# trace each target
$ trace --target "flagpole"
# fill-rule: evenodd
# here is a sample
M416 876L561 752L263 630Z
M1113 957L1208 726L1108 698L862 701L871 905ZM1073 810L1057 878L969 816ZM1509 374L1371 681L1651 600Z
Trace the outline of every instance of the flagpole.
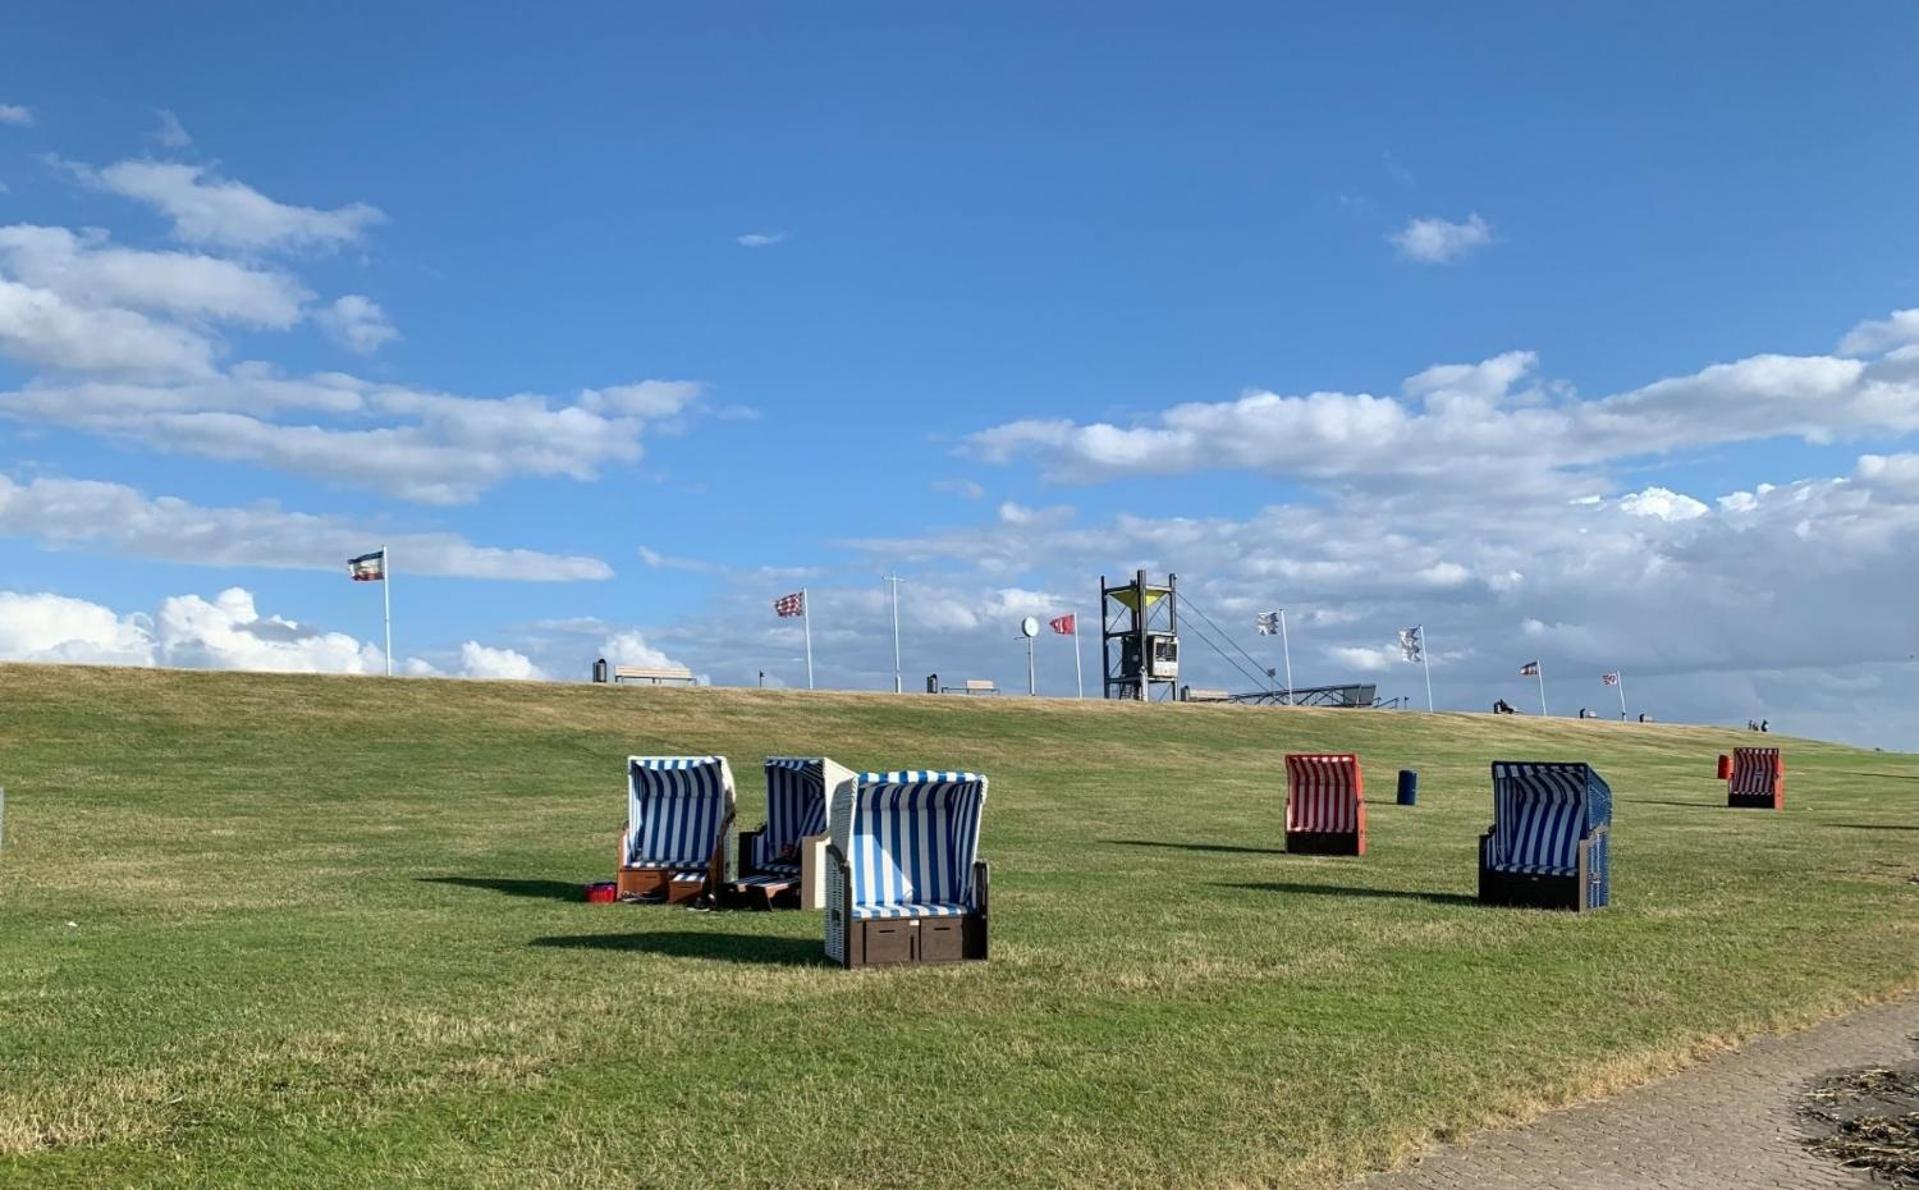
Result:
M894 694L902 693L901 657L899 627L899 595L898 586L901 580L896 574L883 577L890 587L892 599L892 624L895 659L894 678Z
M393 673L393 658L392 649L390 592L392 579L392 571L389 552L387 545L381 545L383 602L385 642L385 660L386 676L390 678Z
M805 649L807 684L809 690L814 689L814 672L812 646L810 628L810 596L806 588L801 587L801 604Z
M1293 678L1290 661L1290 651L1285 614L1285 608L1280 608L1279 615L1283 652L1285 659L1286 681L1286 705L1293 706Z
M1080 638L1077 626L1077 613L1073 617L1073 635L1075 658L1076 682L1076 697L1083 700L1084 694Z
M1429 713L1434 713L1434 705L1430 675L1430 668L1429 659L1430 651L1428 638L1424 635L1423 624L1419 627L1420 647L1420 653L1429 707Z
M1628 717L1627 706L1624 694L1623 683L1623 670L1615 674L1621 709L1622 721L1626 721Z
M1535 663L1535 675L1538 681L1541 703L1541 711L1542 717L1549 717L1543 680L1543 663Z
M1029 697L1036 697L1036 680L1034 635L1027 635L1026 640L1028 648L1029 686Z

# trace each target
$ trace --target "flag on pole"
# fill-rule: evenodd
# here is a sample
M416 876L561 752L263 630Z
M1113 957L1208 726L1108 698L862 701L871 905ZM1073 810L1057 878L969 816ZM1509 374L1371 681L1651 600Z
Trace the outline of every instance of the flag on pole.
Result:
M1049 627L1057 634L1070 636L1076 634L1076 614L1069 613L1050 620Z
M386 559L384 549L349 559L347 565L350 578L354 581L384 581L386 577Z
M1520 672L1520 676L1540 676L1540 663L1535 659L1524 664Z
M1259 613L1256 617L1255 624L1257 633L1262 636L1276 635L1281 634L1281 612L1273 612Z
M1602 683L1606 686L1617 686L1620 682L1620 674L1617 672L1602 673Z
M1418 663L1423 660L1422 626L1413 626L1399 630L1399 642L1403 661Z
M806 612L804 591L783 596L774 602L773 607L779 617L784 618L803 616Z

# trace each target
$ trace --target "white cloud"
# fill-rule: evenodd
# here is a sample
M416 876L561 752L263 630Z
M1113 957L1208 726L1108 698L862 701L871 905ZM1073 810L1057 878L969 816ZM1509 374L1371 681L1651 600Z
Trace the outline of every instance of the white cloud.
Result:
M33 124L33 114L32 109L24 105L0 104L0 125L23 127Z
M167 450L227 461L249 463L375 489L409 500L439 504L469 503L494 484L522 475L592 480L609 464L637 462L643 455L642 436L656 424L628 408L674 406L676 429L689 409L655 391L643 399L629 395L647 389L645 384L583 392L573 405L530 394L499 398L474 398L373 383L338 373L286 379L259 365L244 365L191 384L39 383L0 395L0 414L23 421L59 425ZM302 410L328 414L329 425L317 420L291 424L277 418ZM7 326L4 288L0 289L0 344ZM673 382L666 389L699 391Z
M45 368L64 371L115 372L139 375L202 375L212 371L212 345L207 339L184 328L158 322L132 310L78 306L56 293L0 278L0 354Z
M160 108L156 110L158 125L151 138L164 148L176 150L188 147L193 143L193 139L187 131L175 113L169 109Z
M1464 221L1456 222L1433 216L1414 218L1398 231L1390 234L1387 238L1404 258L1423 263L1450 263L1493 241L1492 226L1476 213L1471 213Z
M212 244L244 250L335 247L360 241L367 229L384 221L384 213L366 203L355 203L329 210L280 203L243 183L213 175L203 167L173 162L128 159L96 170L85 166L74 167L80 177L100 189L153 206L172 221L174 237L190 242Z
M549 675L525 655L511 648L491 647L470 640L463 643L460 650L461 673L464 677L483 679L526 680L549 680Z
M141 666L163 665L200 668L305 672L374 673L385 668L381 650L345 634L320 631L282 617L260 615L251 592L231 587L210 600L192 594L165 598L156 614L121 615L101 605L57 595L0 592L0 659Z
M119 616L110 609L81 600L50 594L24 594L0 591L0 658L12 660L146 666L154 663L150 626L138 619Z
M1706 368L1598 400L1575 400L1567 387L1534 380L1535 356L1515 351L1477 364L1432 367L1405 381L1401 397L1329 391L1292 396L1256 391L1231 402L1178 404L1139 425L1080 424L1064 419L1026 419L971 434L962 451L991 463L1035 456L1054 480L1085 482L1131 475L1243 469L1316 480L1534 495L1589 496L1599 487L1585 471L1611 461L1725 443L1792 437L1812 442L1919 430L1919 368L1909 368L1898 352L1877 360L1816 356L1761 355Z
M1621 510L1631 515L1656 518L1668 522L1689 520L1708 515L1711 510L1708 505L1692 497L1655 485L1623 497L1620 501Z
M302 318L302 305L310 295L297 279L278 271L262 269L195 253L134 250L111 245L104 230L77 234L68 229L20 224L0 228L0 271L15 280L51 292L68 301L90 307L119 307L268 328L287 328Z
M20 484L0 474L0 536L28 538L54 548L76 548L200 565L302 569L341 572L345 560L384 542L392 549L398 573L463 578L543 582L611 579L613 570L601 559L475 545L452 533L395 533L374 525L356 525L339 519L284 511L270 504L241 507L204 507L171 497L150 498L131 487L115 483L42 477Z
M784 242L788 237L785 231L768 233L748 233L737 236L736 241L741 247L756 248L774 246Z
M681 665L665 652L649 643L641 632L634 629L611 634L601 642L597 655L615 666L676 667Z
M257 610L252 593L237 587L224 590L211 601L196 595L173 596L163 601L153 621L156 662L165 666L278 672L377 673L385 671L382 650L344 633L320 631L278 616L262 616Z
M641 544L637 549L638 554L644 563L650 567L657 569L679 570L693 572L711 572L721 569L716 564L699 559L672 556L661 553Z
M351 294L340 297L316 315L316 320L334 341L357 354L371 354L387 343L400 338L399 333L378 304L364 295Z
M1877 355L1899 347L1919 343L1919 309L1896 310L1885 320L1860 322L1841 339L1839 350L1845 355Z
M1443 488L1404 494L1345 488L1308 503L1273 506L1242 517L1116 517L1102 524L983 518L977 526L912 538L845 543L868 557L866 569L907 559L917 570L902 606L909 667L1024 683L1023 658L1005 648L1006 620L993 614L946 615L982 579L1005 583L1001 590L1064 591L1060 602L1091 617L1090 575L1177 570L1184 595L1268 665L1278 653L1250 632L1251 613L1279 603L1293 610L1294 681L1303 686L1363 678L1424 705L1418 669L1395 660L1394 632L1407 624L1425 624L1440 705L1476 709L1527 693L1513 672L1536 653L1545 661L1555 706L1606 705L1598 674L1624 668L1633 707L1665 720L1732 722L1768 716L1777 730L1818 732L1880 745L1919 745L1919 726L1907 709L1919 698L1919 627L1908 606L1919 581L1919 454L1865 455L1849 476L1750 487L1709 501L1654 483L1588 503L1505 499ZM841 592L816 581L812 594L840 638L820 652L824 682L883 686L890 678L890 633L879 593ZM1192 637L1181 658L1183 679L1202 687L1252 688L1254 682ZM672 643L696 664L731 674L753 653L711 651L690 637ZM1071 688L1070 651L1041 649L1042 689ZM1871 690L1842 715L1836 679ZM756 650L792 673L778 641Z

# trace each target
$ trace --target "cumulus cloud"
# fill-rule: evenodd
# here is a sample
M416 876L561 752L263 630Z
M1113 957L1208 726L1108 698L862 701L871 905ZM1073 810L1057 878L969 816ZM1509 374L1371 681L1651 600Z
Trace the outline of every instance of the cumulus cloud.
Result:
M101 190L147 204L171 219L173 236L184 241L252 251L307 248L333 248L359 241L368 229L384 221L384 213L360 201L329 210L282 203L241 182L217 176L201 166L153 160L126 160L97 169L82 165L73 166L76 175Z
M470 678L512 680L549 680L549 675L524 654L510 648L488 646L470 640L463 643L460 650L461 675Z
M481 399L371 382L337 372L289 379L256 364L201 379L167 383L44 380L0 396L0 415L27 422L57 425L174 452L258 465L381 491L408 500L436 504L470 503L488 488L516 476L559 477L588 481L612 464L637 462L645 453L640 439L657 423L631 409L669 405L665 396L608 398L641 390L644 383L610 390L585 390L572 404L533 394ZM0 347L5 343L5 292L0 288ZM687 415L686 400L677 400L673 428Z
M758 248L774 246L784 242L788 237L784 230L779 232L765 233L756 232L743 234L736 237L736 241L740 246L750 248Z
M541 582L608 579L613 570L601 559L475 545L452 533L399 533L333 518L285 511L269 503L245 507L205 507L172 497L151 498L131 487L115 483L47 477L20 483L0 474L0 536L30 539L55 548L74 548L193 564L339 571L345 560L385 541L406 573L448 577Z
M25 105L0 104L0 125L21 127L30 126L33 122L33 111Z
M399 338L399 333L378 304L364 295L353 294L340 297L316 315L316 320L333 340L349 350L359 354L371 354L387 343Z
M0 278L0 354L45 368L63 371L107 372L140 375L205 375L212 372L212 344L203 336L126 309L86 307L72 303L55 292Z
M99 604L49 593L27 594L0 592L0 658L18 660L142 666L154 665L289 672L374 673L385 668L381 650L345 634L321 631L278 616L260 614L251 593L236 586L209 600L196 595L169 596L154 615L121 615Z
M1490 224L1476 213L1470 213L1465 220L1457 222L1434 216L1413 218L1404 227L1386 236L1403 258L1422 263L1437 264L1455 262L1474 250L1492 242L1493 230Z
M1901 347L1919 343L1919 309L1906 309L1893 312L1887 319L1862 321L1844 336L1840 344L1840 352L1849 355L1875 355Z
M1180 572L1182 593L1270 665L1250 627L1253 614L1281 603L1296 612L1291 642L1298 685L1363 679L1424 704L1417 668L1396 660L1395 632L1408 624L1425 624L1440 706L1483 710L1495 697L1524 695L1513 673L1536 653L1546 662L1558 706L1604 705L1598 674L1625 669L1634 704L1663 719L1732 722L1769 716L1777 727L1884 745L1919 745L1908 707L1919 697L1919 628L1906 607L1919 581L1919 453L1864 455L1850 473L1707 495L1653 483L1583 502L1504 500L1493 510L1477 493L1437 489L1415 497L1356 488L1235 517L1116 516L1102 523L986 517L977 525L917 537L846 542L874 567L904 560L916 569L903 601L909 667L1023 682L1023 657L1006 650L1008 606L966 597L983 578L1004 591L1048 592L1031 601L1092 616L1091 576L1145 569ZM890 673L890 634L880 593L843 592L816 582L812 597L841 638L820 654L827 682L857 679L879 687ZM1193 637L1182 656L1182 676L1194 685L1251 690L1257 683ZM1042 689L1070 687L1070 651L1040 650ZM1835 675L1871 690L1847 715L1820 689ZM726 663L687 643L693 662L724 672ZM767 641L764 655L783 656L779 642Z
M281 272L196 253L136 250L111 244L107 233L97 229L78 234L66 228L19 224L0 228L0 272L23 284L56 294L62 299L88 307L126 307L196 319L281 329L294 325L302 316L302 304L310 295L296 278Z
M609 635L600 644L597 656L606 659L610 664L645 667L676 667L681 665L664 651L649 643L639 630L627 630Z
M1124 476L1235 469L1347 484L1480 489L1488 493L1586 495L1602 487L1588 472L1612 461L1735 442L1791 437L1813 442L1919 430L1919 368L1907 368L1897 351L1881 359L1761 355L1705 368L1601 399L1579 400L1567 386L1539 381L1532 352L1512 352L1474 364L1432 367L1407 380L1398 396L1326 391L1295 395L1253 391L1233 401L1178 404L1137 425L1079 424L1067 419L1025 419L971 434L962 451L990 463L1034 457L1056 481L1088 482Z
M48 593L30 594L0 591L0 657L8 660L149 666L155 663L150 622L136 617L123 617L100 605Z

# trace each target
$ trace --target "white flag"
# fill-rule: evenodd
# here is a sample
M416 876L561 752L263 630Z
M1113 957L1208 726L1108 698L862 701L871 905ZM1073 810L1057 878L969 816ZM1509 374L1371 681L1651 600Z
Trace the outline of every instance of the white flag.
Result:
M1422 626L1413 626L1399 630L1399 641L1403 660L1410 662L1419 663L1423 657Z
M1259 635L1266 636L1280 634L1281 628L1281 612L1276 612L1261 613L1256 616L1256 630Z

